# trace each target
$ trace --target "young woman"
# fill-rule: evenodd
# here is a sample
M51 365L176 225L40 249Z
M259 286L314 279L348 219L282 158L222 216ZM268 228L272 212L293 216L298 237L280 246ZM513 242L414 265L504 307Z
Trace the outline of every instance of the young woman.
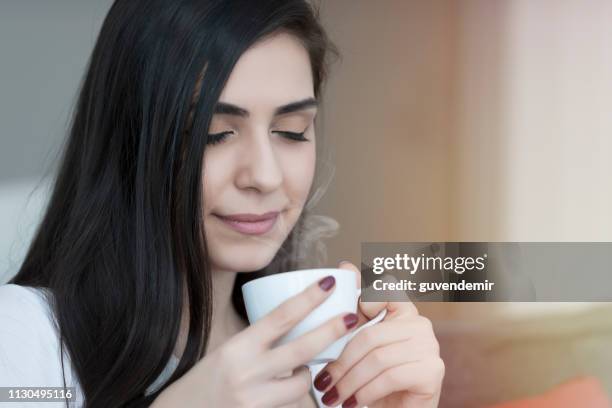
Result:
M340 315L286 346L271 348L272 343L329 296L334 289L333 278L326 278L287 301L258 323L248 327L239 286L252 277L296 269L304 251L317 157L314 125L331 46L311 7L303 0L116 0L105 19L80 91L68 141L46 213L17 275L0 290L0 386L77 386L78 407L259 407L306 406L437 407L444 368L430 322L419 315L412 303L359 303L359 315ZM312 377L303 365L325 347L377 314L383 307L389 310L384 321L359 333L347 346L340 358L319 372L313 386L324 394L320 402L311 391ZM354 265L342 262L341 266L360 275Z

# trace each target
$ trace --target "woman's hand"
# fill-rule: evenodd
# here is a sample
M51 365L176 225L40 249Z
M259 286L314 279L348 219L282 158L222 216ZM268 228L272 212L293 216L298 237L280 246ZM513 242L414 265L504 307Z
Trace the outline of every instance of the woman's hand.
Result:
M425 407L437 407L444 375L445 367L439 355L439 346L430 321L419 314L413 303L407 298L405 302L377 302L359 303L359 316L360 324L374 317L383 309L387 308L387 314L383 321L359 332L347 345L338 360L330 363L322 369L315 379L314 386L321 391L326 391L322 398L323 403L332 406L342 404L342 408L364 407L374 408ZM353 270L360 280L359 270L352 264L345 262L340 264L340 268Z
M283 336L329 296L334 289L335 281L333 277L327 277L313 284L297 295L287 300L263 318L239 333L198 362L191 370L161 393L152 406L157 407L192 407L239 408L278 407L298 402L309 392L311 385L311 376L305 364L357 325L357 315L352 313L339 315L290 342L272 349L273 342Z

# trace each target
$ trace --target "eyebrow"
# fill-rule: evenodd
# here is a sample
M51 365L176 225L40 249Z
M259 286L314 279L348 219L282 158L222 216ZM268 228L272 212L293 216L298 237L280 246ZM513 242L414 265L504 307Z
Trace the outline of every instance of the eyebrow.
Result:
M318 101L313 98L308 98L293 102L280 106L275 109L274 116L276 116L303 110L318 106ZM219 102L215 105L214 112L216 114L223 114L234 115L244 117L249 117L249 112L245 109L229 103Z

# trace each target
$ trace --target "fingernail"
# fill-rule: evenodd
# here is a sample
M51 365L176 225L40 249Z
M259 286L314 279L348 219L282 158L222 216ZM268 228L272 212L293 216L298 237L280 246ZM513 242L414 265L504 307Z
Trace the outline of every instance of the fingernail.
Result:
M358 317L357 314L353 313L348 313L350 314L345 315L343 319L347 329L351 329L352 328L356 325L358 321Z
M335 278L332 276L327 276L319 281L318 283L321 289L325 291L329 290L334 286L335 282Z
M336 387L332 387L328 392L323 395L321 400L324 404L329 406L337 400L339 395L337 390Z
M322 391L328 387L331 383L332 378L330 374L325 370L324 370L317 375L313 384L317 390Z
M342 407L343 408L353 408L358 404L354 395L353 395L343 402Z

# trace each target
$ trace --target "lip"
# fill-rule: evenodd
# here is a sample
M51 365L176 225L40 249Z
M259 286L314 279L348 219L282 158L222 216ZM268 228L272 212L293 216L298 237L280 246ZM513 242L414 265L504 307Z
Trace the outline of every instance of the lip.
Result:
M270 230L275 224L279 214L279 211L273 211L262 214L253 214L249 213L243 214L235 214L227 215L213 214L226 225L238 232L249 235L259 235L264 234Z

